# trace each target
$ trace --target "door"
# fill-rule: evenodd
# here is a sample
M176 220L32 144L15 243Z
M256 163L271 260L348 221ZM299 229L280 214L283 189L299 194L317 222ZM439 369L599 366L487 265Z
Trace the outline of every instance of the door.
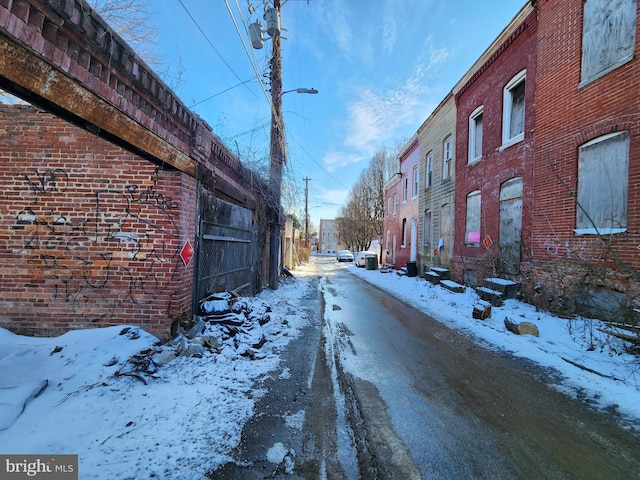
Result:
M413 218L411 222L410 251L410 261L416 261L417 257L417 246L418 238L417 240L418 235L417 228L417 219Z
M438 255L440 266L449 266L451 259L451 227L452 223L451 216L451 208L450 204L445 204L441 207L440 218L440 237L438 243Z
M521 247L522 211L522 178L518 177L507 181L502 185L500 195L500 222L499 245L499 269L501 273L516 274L520 273Z

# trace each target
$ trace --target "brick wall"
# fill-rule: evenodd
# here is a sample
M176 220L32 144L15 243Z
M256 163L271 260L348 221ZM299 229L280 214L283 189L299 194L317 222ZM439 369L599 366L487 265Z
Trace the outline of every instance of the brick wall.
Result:
M575 290L590 284L596 287L605 286L613 291L625 293L627 301L639 295L637 272L640 267L640 209L640 95L640 62L636 59L640 50L639 11L636 16L635 58L605 75L585 85L580 86L583 9L583 0L548 0L539 2L538 43L538 76L536 98L535 160L533 169L534 191L532 246L532 275L544 291L538 293L539 301L546 307L565 307L571 286ZM576 199L579 146L603 134L627 130L630 135L627 232L610 236L576 235Z
M385 217L383 223L384 230L382 239L383 245L383 255L382 262L392 264L397 259L393 247L393 239L395 234L396 242L395 252L399 249L402 241L401 221L400 212L400 204L402 200L402 183L400 175L394 175L385 185ZM394 214L394 195L397 195L397 207ZM404 266L399 264L397 263L398 266Z
M195 180L182 172L157 169L155 165L58 118L29 106L1 105L0 110L0 184L3 194L0 205L0 326L21 334L56 335L72 329L134 323L161 337L169 336L172 322L191 317L193 262L185 266L178 254L186 240L194 244L196 192Z

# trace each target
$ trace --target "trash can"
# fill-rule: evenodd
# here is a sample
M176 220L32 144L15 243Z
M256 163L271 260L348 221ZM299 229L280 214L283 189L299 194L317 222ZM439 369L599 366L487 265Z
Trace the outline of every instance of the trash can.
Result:
M366 257L365 255L366 270L376 270L377 265L377 257L372 255L367 255Z
M407 276L410 277L416 277L417 275L417 262L415 261L410 261L406 263Z

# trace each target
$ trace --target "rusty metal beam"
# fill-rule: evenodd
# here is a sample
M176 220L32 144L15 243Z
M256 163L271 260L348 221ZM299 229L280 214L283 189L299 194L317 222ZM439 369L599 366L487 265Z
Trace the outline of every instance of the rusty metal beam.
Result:
M57 69L0 31L0 76L37 98L41 98L47 103L56 105L71 117L83 120L85 128L99 135L103 132L107 133L106 138L117 138L134 151L141 154L159 164L165 163L195 178L196 172L196 161L180 150L171 145L148 129L88 89L84 85Z

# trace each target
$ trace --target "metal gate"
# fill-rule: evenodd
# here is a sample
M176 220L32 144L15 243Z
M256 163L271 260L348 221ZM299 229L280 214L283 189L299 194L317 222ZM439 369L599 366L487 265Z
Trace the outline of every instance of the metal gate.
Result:
M195 289L196 301L194 305L210 293L240 289L242 294L251 295L255 294L255 266L257 234L252 225L252 211L224 201L202 188L199 197L199 216L197 240L198 244L197 252L198 258Z

